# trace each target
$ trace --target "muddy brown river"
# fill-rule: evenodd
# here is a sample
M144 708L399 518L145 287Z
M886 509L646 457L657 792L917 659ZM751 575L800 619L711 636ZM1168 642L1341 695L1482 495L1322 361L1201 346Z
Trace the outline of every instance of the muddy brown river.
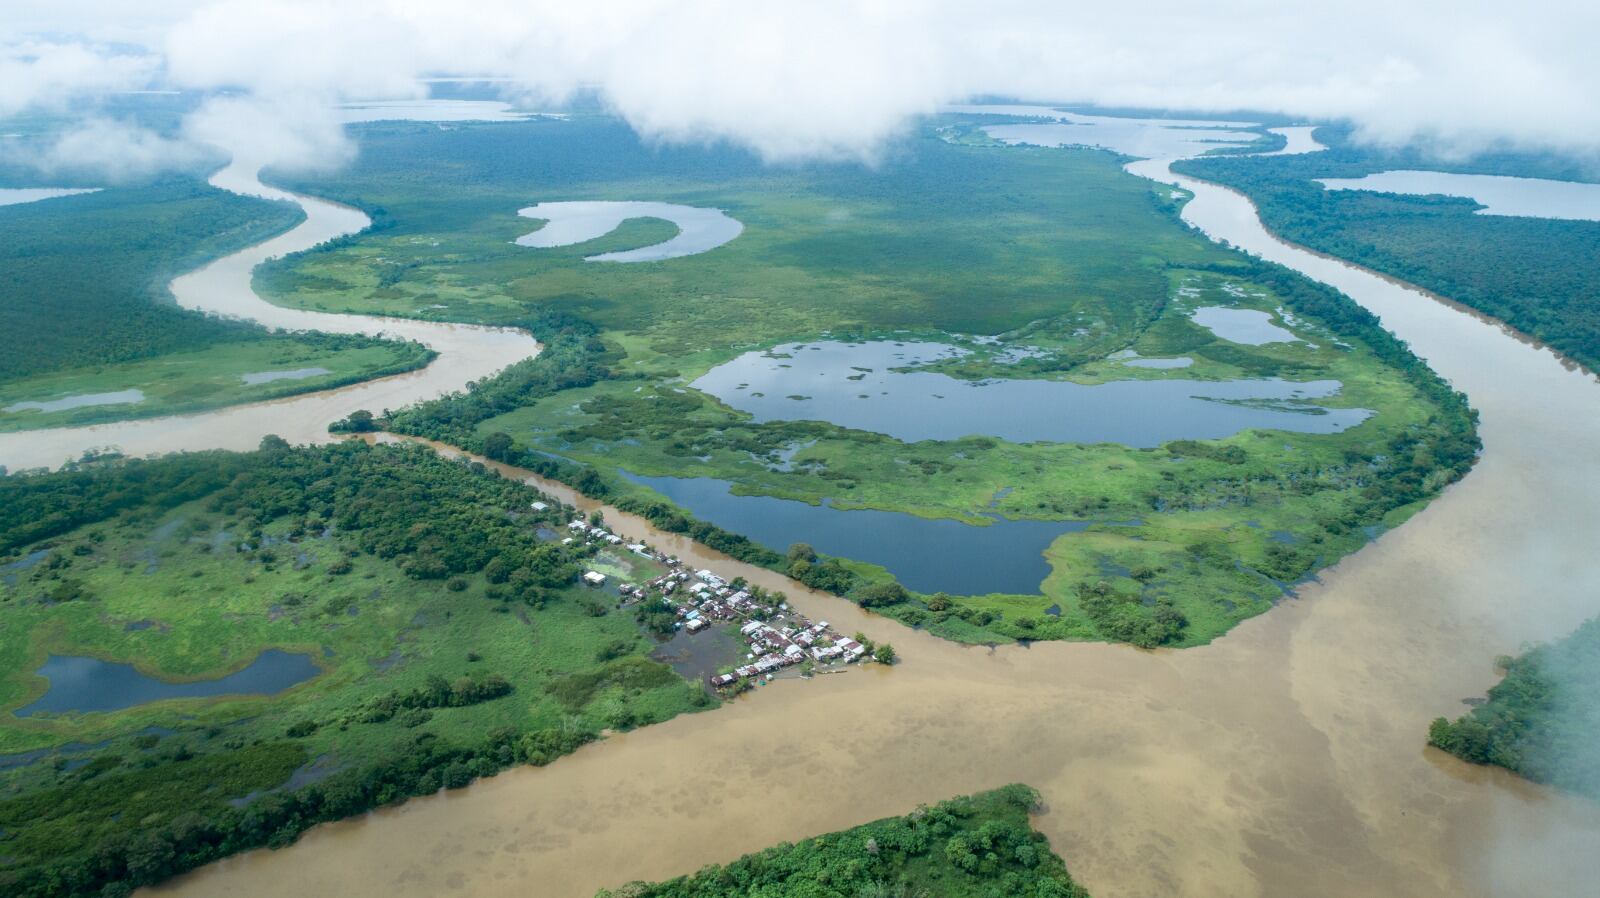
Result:
M1338 287L1374 311L1481 409L1485 455L1476 470L1415 518L1324 573L1321 582L1204 648L1149 652L1113 645L1052 643L995 649L961 647L887 622L609 511L617 531L789 593L808 613L895 643L905 662L807 681L781 681L724 707L610 738L546 767L513 770L463 789L314 829L291 848L233 857L147 894L173 896L588 898L597 887L680 874L766 846L909 811L919 804L1019 780L1039 787L1048 805L1036 822L1096 898L1135 896L1565 896L1590 894L1600 865L1600 807L1425 748L1426 724L1495 682L1492 658L1530 641L1563 635L1599 610L1600 388L1595 379L1492 324L1383 278L1274 241L1242 197L1210 185L1182 181L1195 195L1184 217L1210 234ZM1161 160L1130 165L1135 173L1176 182Z

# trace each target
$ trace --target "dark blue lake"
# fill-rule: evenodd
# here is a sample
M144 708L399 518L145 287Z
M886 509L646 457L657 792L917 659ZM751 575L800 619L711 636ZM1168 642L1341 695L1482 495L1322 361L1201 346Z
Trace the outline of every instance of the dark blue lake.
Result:
M271 649L265 651L245 669L217 679L191 682L166 682L138 672L131 664L110 662L88 657L50 656L37 673L50 681L48 691L36 701L16 711L16 716L25 717L40 713L79 713L116 711L155 701L177 698L212 697L226 695L265 695L279 692L312 678L320 672L310 656Z
M807 543L823 553L882 565L911 590L926 593L941 591L956 595L1009 594L1037 594L1051 569L1042 553L1060 535L1083 530L1095 522L1009 520L995 516L987 526L946 519L927 519L908 514L868 509L850 510L772 497L734 495L731 482L712 478L649 477L623 472L628 479L657 491L696 516L782 553L794 542Z

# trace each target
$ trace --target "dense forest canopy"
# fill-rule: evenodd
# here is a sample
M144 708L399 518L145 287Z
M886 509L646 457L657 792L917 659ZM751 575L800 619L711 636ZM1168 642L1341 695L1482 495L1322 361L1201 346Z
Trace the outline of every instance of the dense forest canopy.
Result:
M5 334L4 352L0 352L0 380L53 370L126 361L229 341L262 339L264 330L183 310L173 304L167 284L172 277L213 258L262 240L293 225L302 215L290 205L237 196L205 185L198 178L175 176L158 181L36 203L0 208L0 334Z

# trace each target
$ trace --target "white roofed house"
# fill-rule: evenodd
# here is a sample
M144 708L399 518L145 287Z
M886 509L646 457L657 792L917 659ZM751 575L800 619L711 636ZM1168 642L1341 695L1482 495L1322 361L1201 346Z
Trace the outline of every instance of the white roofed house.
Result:
M605 584L607 579L605 574L592 570L584 573L582 579L587 585L594 586L601 586Z
M531 509L536 512L542 512L547 510L551 507L547 503L540 501L535 501L530 504Z

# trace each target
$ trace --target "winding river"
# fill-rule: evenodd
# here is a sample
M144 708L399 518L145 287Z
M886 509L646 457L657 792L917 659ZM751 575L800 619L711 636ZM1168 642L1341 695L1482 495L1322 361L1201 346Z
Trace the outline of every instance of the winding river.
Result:
M170 288L179 306L202 312L247 320L278 329L383 336L422 343L438 354L425 368L344 387L201 413L74 427L0 433L0 464L12 470L57 466L92 449L115 447L134 457L201 448L253 449L270 433L295 443L328 442L327 425L358 409L395 409L461 389L539 351L539 344L526 332L504 328L294 310L271 304L254 292L251 278L258 264L362 231L372 223L365 214L353 208L269 187L259 180L261 162L237 153L232 163L209 179L213 186L242 195L295 203L306 213L304 221L284 233L173 279Z
M689 715L602 741L548 767L516 769L469 787L313 830L292 848L233 857L154 891L169 896L574 896L636 878L666 878L776 843L908 811L917 804L1018 780L1038 786L1049 805L1036 822L1096 898L1128 896L1552 896L1590 893L1600 832L1600 807L1460 762L1423 746L1427 722L1495 682L1492 657L1529 641L1563 635L1600 608L1592 585L1600 582L1600 452L1600 384L1546 350L1413 289L1274 240L1241 195L1172 175L1162 159L1129 165L1130 171L1193 191L1183 217L1207 233L1340 288L1374 311L1481 409L1485 453L1476 471L1408 523L1342 561L1292 600L1201 649L1148 652L1114 645L1049 643L997 649L963 648L888 622L608 510L614 530L790 593L809 613L895 643L905 662L807 682L780 682L707 715ZM266 405L306 413L217 412L182 430L167 419L99 430L132 451L250 445L267 427L293 439L324 438L319 426L346 408L396 406L480 376L533 350L528 337L505 332L262 309L247 284L254 261L362 226L357 212L296 197L309 221L269 247L226 259L173 286L181 300L286 326L379 329L430 341L442 358L423 372L352 390ZM7 436L0 458L25 448L41 463L58 461L81 444L39 432ZM220 174L223 186L267 192L245 167ZM588 509L595 505L548 483L551 492Z

